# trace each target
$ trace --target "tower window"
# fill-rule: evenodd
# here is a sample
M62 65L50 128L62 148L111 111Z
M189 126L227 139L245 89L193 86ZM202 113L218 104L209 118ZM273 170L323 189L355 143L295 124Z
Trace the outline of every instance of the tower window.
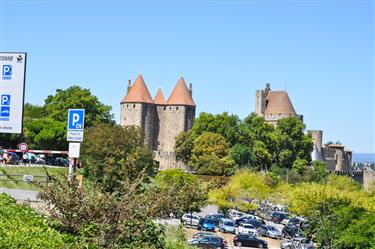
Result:
M178 107L176 107L176 110L178 110Z
M133 108L135 108L135 104L134 103Z
M166 110L166 107L164 105L164 110Z

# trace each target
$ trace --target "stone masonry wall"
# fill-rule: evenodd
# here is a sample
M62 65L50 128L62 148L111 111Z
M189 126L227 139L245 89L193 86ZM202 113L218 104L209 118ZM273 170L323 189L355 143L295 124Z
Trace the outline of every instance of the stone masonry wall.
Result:
M168 151L166 152L174 151L175 140L178 135L181 131L185 131L185 106L167 106L164 115L165 115L164 126L164 133L165 135L161 138L163 142L164 146L163 151Z
M142 127L141 127L142 123L142 108L143 110L142 104L137 103L124 103L122 104L121 105L120 124L120 125L125 126L138 126L142 128L140 129L143 131Z

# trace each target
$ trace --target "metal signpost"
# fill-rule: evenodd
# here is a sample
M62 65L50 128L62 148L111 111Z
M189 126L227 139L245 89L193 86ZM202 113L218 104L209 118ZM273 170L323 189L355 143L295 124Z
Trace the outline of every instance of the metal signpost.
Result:
M78 143L83 141L85 111L84 109L69 109L68 114L67 137L67 141L71 142L75 142L73 143L69 143L69 175L68 179L70 180L72 179L75 168L76 159L79 158L80 150L80 143Z
M22 133L24 99L25 83L26 61L26 53L18 52L10 53L12 52L0 52L0 68L1 72L0 77L0 133Z

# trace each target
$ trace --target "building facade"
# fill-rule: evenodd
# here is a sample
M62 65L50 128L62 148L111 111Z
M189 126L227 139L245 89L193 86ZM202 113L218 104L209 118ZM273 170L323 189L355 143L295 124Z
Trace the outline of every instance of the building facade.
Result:
M154 152L156 161L159 161L160 170L172 168L181 168L186 169L186 165L175 159L174 148L176 138L180 132L189 130L192 128L195 116L195 112L196 106L192 97L192 84L188 89L183 77L180 78L168 99L166 101L163 92L160 88L154 98L152 98L144 81L143 77L139 75L133 84L129 81L127 92L121 103L120 124L123 126L138 126L144 135L144 142Z

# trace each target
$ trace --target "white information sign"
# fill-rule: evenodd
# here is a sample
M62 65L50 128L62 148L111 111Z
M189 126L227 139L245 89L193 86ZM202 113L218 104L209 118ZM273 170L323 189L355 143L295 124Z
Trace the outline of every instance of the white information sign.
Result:
M80 143L69 143L69 155L67 155L71 158L79 158L80 152Z
M16 53L0 52L0 125L0 133L22 133L23 112L24 100L24 92L26 60L26 53Z

